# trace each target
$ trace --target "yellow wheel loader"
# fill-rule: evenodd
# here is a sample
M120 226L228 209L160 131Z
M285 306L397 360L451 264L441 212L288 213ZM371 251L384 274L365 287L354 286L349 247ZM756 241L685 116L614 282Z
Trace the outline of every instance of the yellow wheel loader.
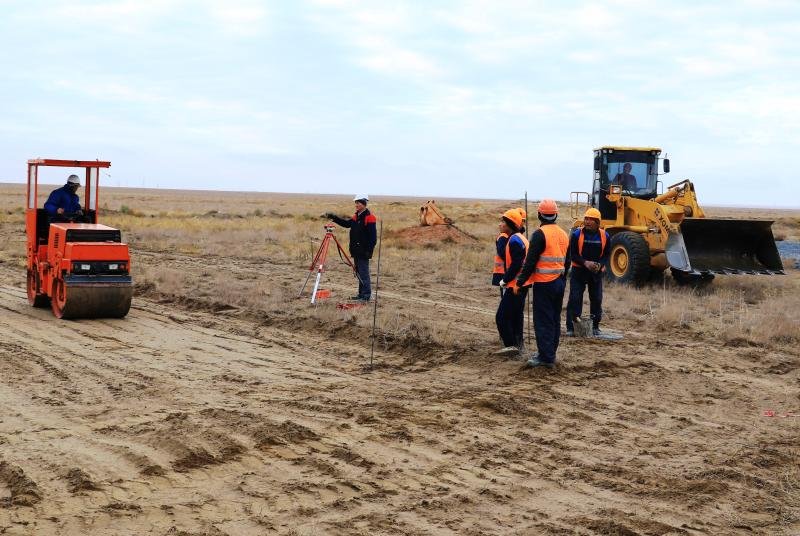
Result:
M661 276L668 267L674 279L681 284L709 281L717 274L783 274L783 265L771 230L772 220L708 219L698 203L694 185L689 179L676 182L660 194L659 161L662 161L663 173L669 173L669 159L661 157L661 149L652 147L631 147L605 146L594 150L594 171L592 192L571 192L573 217L582 219L582 208L588 205L598 209L602 217L601 225L610 234L609 255L605 276L612 281L639 284Z

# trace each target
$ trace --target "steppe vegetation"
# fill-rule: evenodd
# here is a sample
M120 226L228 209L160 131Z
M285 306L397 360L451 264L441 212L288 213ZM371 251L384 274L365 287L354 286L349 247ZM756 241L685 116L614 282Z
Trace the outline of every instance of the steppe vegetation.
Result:
M463 232L429 243L402 231L416 225L420 199L375 197L371 205L384 224L375 368L368 366L372 309L340 311L335 303L353 293L355 282L333 251L323 284L334 296L315 307L298 294L323 233L322 212L351 213L349 196L106 189L102 191L103 223L120 228L131 247L136 288L132 313L124 320L57 321L47 310L33 310L25 301L23 185L1 185L0 202L0 400L10 409L0 422L0 533L168 535L457 534L794 535L800 530L800 474L798 468L800 353L800 272L786 261L787 276L727 276L699 289L676 286L670 277L642 289L607 285L603 327L623 334L623 340L563 339L556 371L529 371L490 354L499 344L493 321L498 294L489 277L498 214L519 201L436 199ZM711 208L710 216L776 218L776 230L788 239L799 236L798 212ZM335 231L346 247L347 231Z
M321 319L327 322L340 320L366 327L372 316L334 309L331 302L311 309L305 300L295 300L323 235L321 214L330 210L347 216L353 205L347 196L121 189L107 188L102 191L102 222L121 229L135 252L133 267L137 293L168 302L176 301L211 310L220 310L273 322ZM417 208L425 200L375 197L370 207L383 221L384 231L381 266L382 286L390 297L378 320L386 340L414 340L420 336L433 346L492 346L496 340L492 319L487 317L485 331L461 330L456 315L421 315L412 307L390 302L398 290L422 298L456 303L490 299L497 291L487 284L498 213L508 208L523 202L449 199L438 201L461 230L480 239L463 243L448 241L415 247L395 238L396 231L417 225ZM662 282L641 290L610 286L606 290L606 324L611 328L618 320L637 329L684 330L729 342L759 345L792 344L800 341L800 318L785 313L799 308L798 276L793 259L786 262L788 277L719 276L712 286L701 289L676 286L668 275ZM794 211L708 207L709 217L752 218L775 218L774 233L778 239L800 239L800 216ZM330 271L324 275L323 286L334 287L334 299L348 297L353 283L347 269L331 250ZM21 187L3 186L2 221L24 230ZM10 241L0 248L0 259L23 266L23 247ZM566 229L571 223L570 208L563 205L561 223ZM347 249L347 229L336 228L336 235ZM377 252L372 268L377 269Z

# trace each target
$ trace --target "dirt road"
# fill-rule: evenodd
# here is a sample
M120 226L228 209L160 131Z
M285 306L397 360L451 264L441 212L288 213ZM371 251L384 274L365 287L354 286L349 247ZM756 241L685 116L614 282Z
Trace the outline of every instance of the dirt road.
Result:
M481 353L431 356L424 362L382 352L377 370L365 370L366 352L362 344L309 331L294 332L222 315L190 311L138 298L126 320L56 321L48 310L30 309L19 286L0 287L0 534L488 534L796 534L800 527L800 471L797 467L799 418L762 418L763 408L797 406L798 354L765 355L757 349L716 347L691 340L664 346L654 336L628 331L620 344L567 341L562 366L556 373L520 371L519 363L499 361ZM693 358L676 359L676 350Z

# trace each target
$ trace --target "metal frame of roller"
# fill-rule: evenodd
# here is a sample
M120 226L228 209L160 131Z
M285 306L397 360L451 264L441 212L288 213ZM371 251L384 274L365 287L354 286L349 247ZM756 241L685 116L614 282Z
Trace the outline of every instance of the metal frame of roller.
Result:
M133 285L130 273L131 262L128 245L122 242L120 230L98 223L99 189L99 169L110 167L110 162L45 159L28 160L28 184L26 206L27 262L27 292L29 303L36 308L50 305L55 316L64 319L91 318L122 318L129 313L133 292ZM82 222L72 221L52 223L46 211L38 206L38 188L39 168L43 166L83 168L85 176L81 201L85 208Z
M633 147L605 146L594 150L594 175L592 192L572 192L572 214L578 226L582 221L581 211L586 205L598 208L602 215L601 224L610 234L609 259L605 269L607 278L616 282L640 284L660 276L669 267L674 279L681 284L711 281L716 274L758 274L771 275L784 274L782 262L777 249L769 220L716 219L706 218L705 213L698 203L694 184L687 179L671 185L662 193L658 161L663 161L663 173L669 173L669 159L660 157L661 149L652 147Z

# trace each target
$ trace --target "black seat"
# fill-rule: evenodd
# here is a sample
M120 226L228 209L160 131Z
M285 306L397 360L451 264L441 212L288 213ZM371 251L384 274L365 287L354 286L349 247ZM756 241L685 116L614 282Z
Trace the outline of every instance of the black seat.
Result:
M47 210L39 207L36 212L36 235L37 243L41 245L47 244L49 239L49 233L50 219Z

